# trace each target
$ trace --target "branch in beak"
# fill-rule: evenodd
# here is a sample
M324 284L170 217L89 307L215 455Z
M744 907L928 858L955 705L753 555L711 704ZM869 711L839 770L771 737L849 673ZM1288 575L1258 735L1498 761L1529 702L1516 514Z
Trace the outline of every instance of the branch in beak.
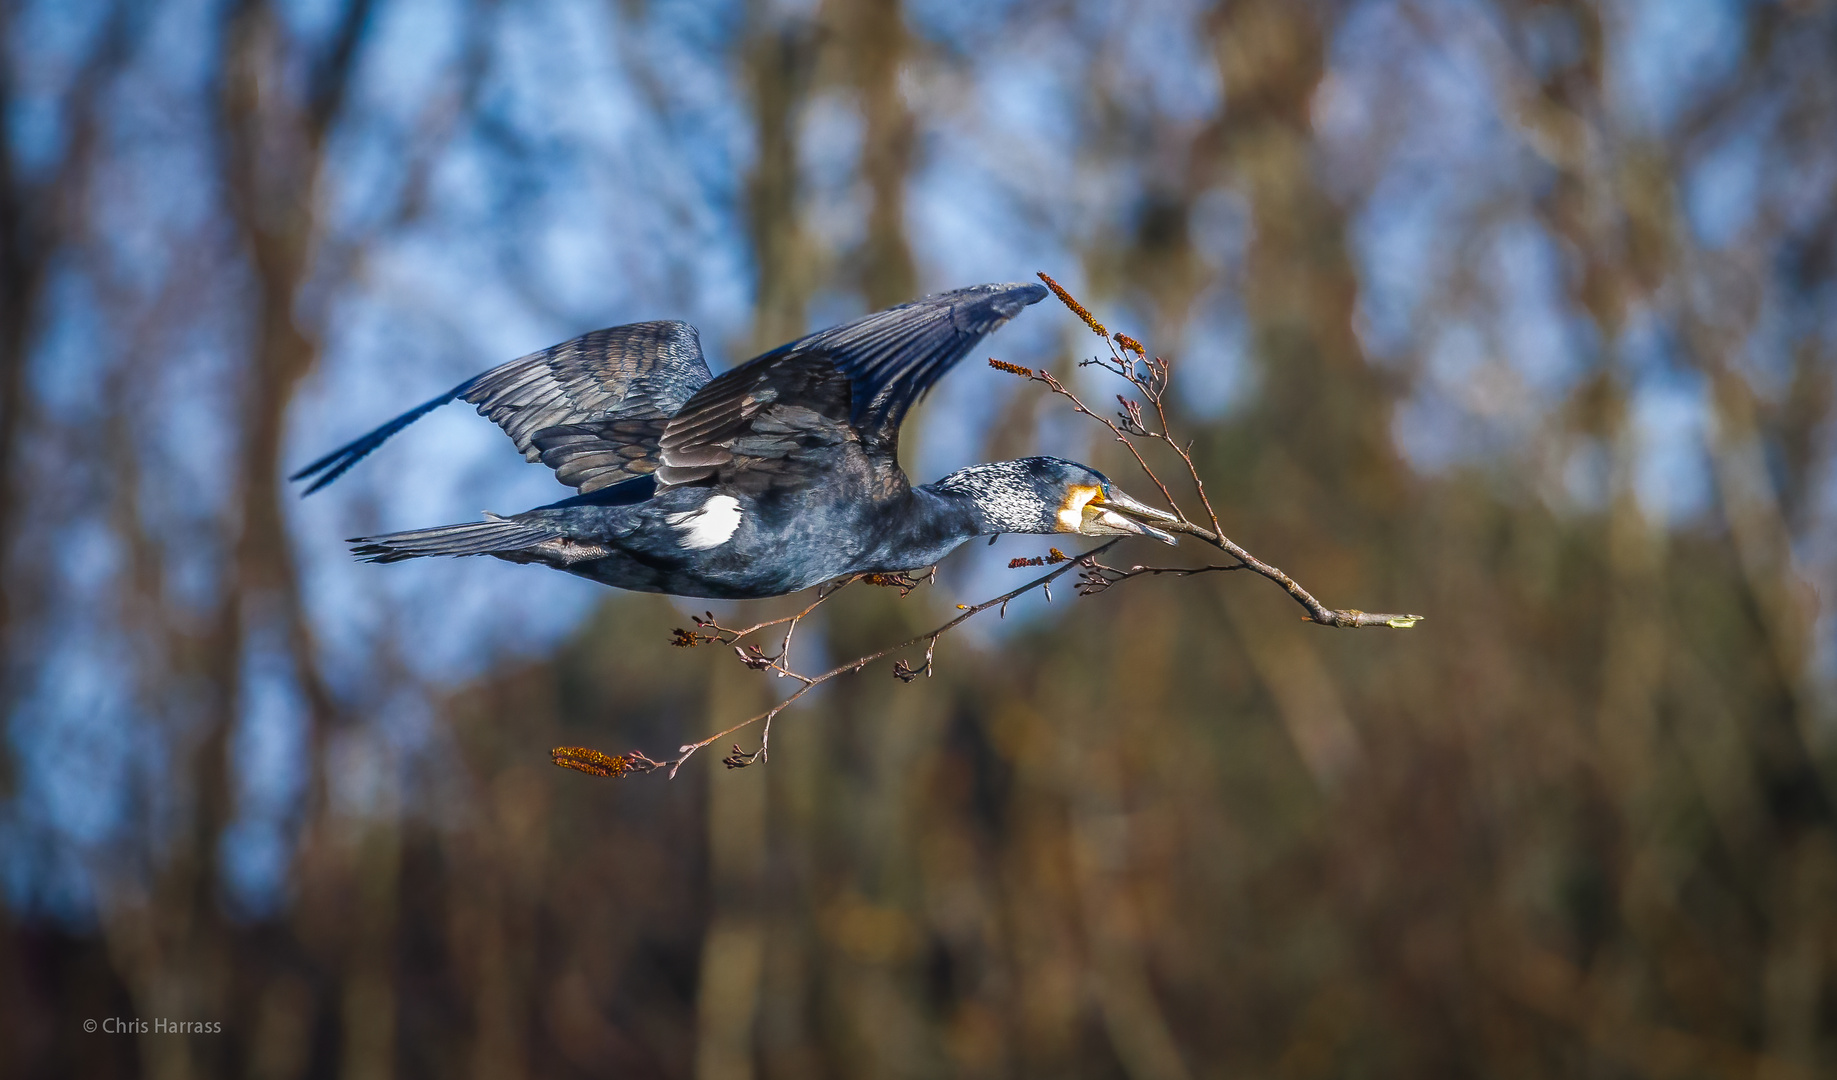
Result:
M1171 545L1177 545L1177 539L1168 533L1133 519L1138 518L1170 523L1181 520L1176 516L1141 502L1114 488L1085 506L1085 532L1094 535L1128 535L1149 536Z
M1110 509L1121 511L1147 520L1168 523L1175 523L1181 520L1177 515L1155 508L1138 500L1112 487L1101 499L1102 505Z
M1135 535L1152 537L1170 545L1176 545L1178 541L1173 535L1119 514L1105 506L1086 506L1086 529L1080 530L1090 535Z

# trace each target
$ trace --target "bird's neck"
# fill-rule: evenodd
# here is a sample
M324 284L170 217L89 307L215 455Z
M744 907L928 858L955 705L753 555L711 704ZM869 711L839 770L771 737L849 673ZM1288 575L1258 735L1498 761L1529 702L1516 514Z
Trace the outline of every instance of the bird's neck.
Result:
M1042 511L1040 497L1027 485L1026 462L1003 461L973 465L947 475L920 489L955 507L973 523L973 530L964 537L1053 531L1049 519Z
M983 509L974 498L960 492L936 490L935 484L909 489L905 498L892 507L875 547L862 561L874 569L887 572L922 568L937 562L967 540L1001 531L992 527Z

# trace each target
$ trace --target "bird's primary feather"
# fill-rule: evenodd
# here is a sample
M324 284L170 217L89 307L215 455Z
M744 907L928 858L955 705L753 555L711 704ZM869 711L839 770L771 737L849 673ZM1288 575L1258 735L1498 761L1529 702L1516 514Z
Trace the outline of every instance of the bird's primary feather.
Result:
M667 420L711 379L695 328L682 321L653 321L598 330L511 361L464 382L306 466L289 479L315 478L305 495L326 486L399 431L441 405L464 399L502 428L528 460L549 464L563 483L588 493L654 470L657 441Z
M665 484L683 484L763 468L845 441L859 441L872 456L891 465L896 458L898 429L908 409L980 340L1047 293L1039 284L982 285L941 293L824 330L775 349L715 379L701 389L669 420L660 440L658 480Z

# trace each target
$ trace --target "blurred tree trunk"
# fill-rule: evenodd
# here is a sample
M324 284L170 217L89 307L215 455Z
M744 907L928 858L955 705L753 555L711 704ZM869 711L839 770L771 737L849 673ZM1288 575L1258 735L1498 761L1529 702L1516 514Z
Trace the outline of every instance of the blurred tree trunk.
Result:
M751 348L757 352L792 339L804 333L805 309L816 285L814 252L804 229L799 194L799 125L809 90L816 45L814 28L803 20L773 16L768 0L752 0L748 7L748 32L740 48L749 87L758 157L748 178L745 216L752 249L757 287Z
M1254 441L1265 458L1260 484L1286 484L1292 529L1348 536L1347 526L1333 527L1322 521L1329 506L1343 522L1350 511L1372 520L1388 516L1402 492L1400 464L1389 435L1393 390L1367 359L1352 329L1357 282L1346 247L1346 216L1319 183L1310 109L1325 71L1327 42L1334 27L1335 5L1263 0L1225 0L1212 15L1213 47L1225 105L1218 126L1204 137L1215 144L1220 178L1237 186L1250 203L1252 235L1243 278L1261 390ZM1266 475L1299 468L1300 476Z
M804 105L810 93L818 46L817 27L805 19L777 14L767 0L753 0L748 6L748 26L739 50L751 102L758 157L749 176L744 210L757 283L748 356L804 334L808 302L818 283L821 259L804 227L799 138ZM697 991L695 1072L698 1080L749 1080L759 1056L761 994L764 960L774 928L766 919L764 859L769 846L767 793L773 777L756 773L708 777L707 838L712 909L703 939ZM718 729L759 711L763 694L751 674L725 665L711 677L707 723ZM779 985L776 994L796 999L803 987Z
M23 536L29 486L22 454L35 427L26 383L32 339L56 255L85 241L81 202L91 183L108 90L139 44L139 28L130 3L114 3L100 11L101 31L81 69L73 75L60 118L67 132L59 156L38 166L36 179L25 175L19 126L0 124L0 708L11 709L23 642L16 637L29 620L43 615L32 580L14 571L13 544ZM0 116L14 116L13 91L20 78L8 51L0 61ZM0 3L0 41L13 41L14 9L11 3ZM0 745L0 797L11 794L11 764L5 747Z
M47 260L38 232L46 223L46 215L36 206L18 176L17 151L13 144L13 128L0 129L0 702L10 703L15 655L11 649L16 602L14 576L6 571L25 484L15 474L15 461L24 442L22 428L27 416L24 400L30 313L35 310ZM0 115L12 114L11 87L15 76L9 64L0 70ZM10 759L0 754L0 795L12 795ZM10 41L10 5L0 6L0 40Z
M913 163L915 123L905 103L901 83L909 46L902 0L828 0L824 22L834 27L831 45L857 98L864 122L864 138L859 169L870 193L866 237L858 257L861 270L860 286L867 310L877 310L918 298L917 275L906 234L906 188Z
M319 193L328 136L342 113L372 5L358 0L340 12L326 55L309 61L304 101L290 101L273 77L291 46L277 13L264 3L250 0L226 8L218 41L221 185L243 248L252 300L251 358L237 387L231 469L237 496L226 546L234 555L202 653L211 699L182 775L191 798L188 826L143 903L122 897L107 918L142 1016L240 1017L239 1003L229 996L240 964L223 910L222 834L236 813L230 739L245 709L245 665L257 642L278 642L310 712L312 813L322 808L320 747L333 710L321 680L299 593L298 577L283 524L280 456L285 413L295 389L317 360L317 345L299 328L296 304L320 244ZM372 1077L393 1073L387 966L353 965L345 1020L383 1029L380 1041L347 1028L347 1071ZM193 1060L192 1050L222 1045L153 1035L142 1037L150 1072L172 1079L223 1070L226 1060ZM360 925L379 927L386 943L394 890L376 885L391 876L365 860L360 871ZM356 946L373 953L380 940L372 933Z
M1388 533L1408 489L1389 433L1395 397L1383 374L1368 361L1352 327L1358 286L1346 245L1346 213L1321 186L1311 114L1337 12L1333 5L1237 0L1219 5L1212 17L1212 51L1224 94L1223 113L1196 141L1195 184L1224 181L1245 197L1252 234L1240 275L1260 395L1230 444L1234 455L1222 485L1228 531L1241 519L1258 526L1252 546L1284 551L1285 566L1324 596L1381 589L1379 568L1397 555ZM1221 587L1232 627L1321 792L1332 792L1360 756L1360 741L1344 711L1317 634L1275 613L1267 597L1229 581Z
M703 944L697 992L697 1043L695 1067L697 1080L747 1080L756 1075L758 1021L764 959L773 928L768 920L766 860L770 845L767 806L768 777L757 769L738 775L710 774L706 779L708 790L707 835L709 887L712 912ZM711 674L707 726L717 730L765 708L759 680L738 665L724 664Z

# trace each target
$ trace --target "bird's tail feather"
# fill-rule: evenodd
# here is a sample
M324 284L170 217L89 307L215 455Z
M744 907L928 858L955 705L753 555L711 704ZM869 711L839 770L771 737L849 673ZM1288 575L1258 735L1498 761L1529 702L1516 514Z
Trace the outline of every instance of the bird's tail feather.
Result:
M492 515L482 522L458 524L351 539L353 555L370 562L386 563L427 556L460 556L514 552L562 537L563 533L548 525Z

